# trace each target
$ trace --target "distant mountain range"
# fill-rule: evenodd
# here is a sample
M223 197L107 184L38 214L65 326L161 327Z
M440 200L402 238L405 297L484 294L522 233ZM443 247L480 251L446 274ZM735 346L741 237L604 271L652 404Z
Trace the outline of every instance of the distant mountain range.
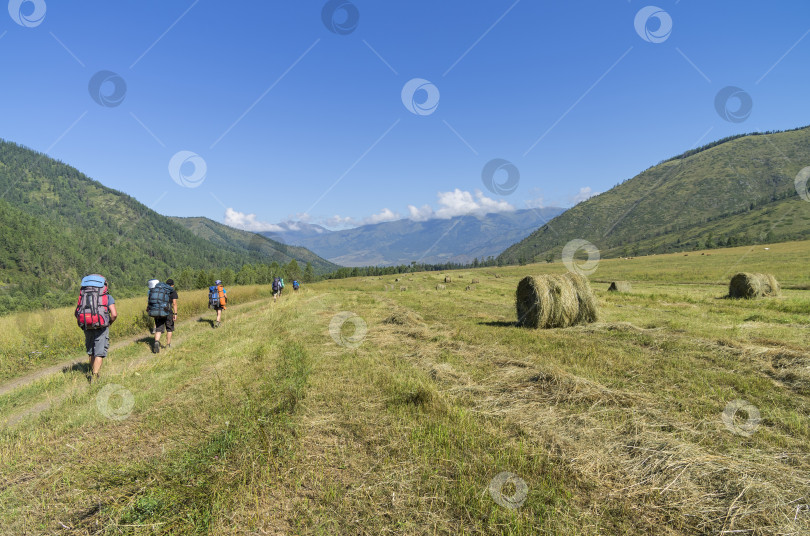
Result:
M548 221L562 213L565 209L551 207L539 209L521 210L505 213L493 213L482 216L460 216L447 219L433 219L425 221L401 220L362 226L348 230L331 231L319 226L304 223L286 224L286 231L261 233L265 236L288 244L302 246L334 263L346 266L385 266L409 264L413 261L421 263L440 264L449 262L463 263L498 255L506 248L525 237Z
M315 273L333 272L337 266L301 248L293 248L258 235L235 230L201 218L182 221L160 215L126 194L108 188L68 165L13 143L0 140L0 313L11 310L62 305L75 300L76 286L82 275L95 272L106 276L118 296L142 291L148 279L173 277L184 268L209 271L212 275L226 269L237 270L247 263L286 263L295 258L302 270L307 262L312 263Z
M810 238L810 204L797 193L797 176L802 169L810 165L810 127L776 133L758 133L722 139L661 163L609 190L575 206L504 251L498 259L506 263L533 262L552 257L559 259L563 248L570 240L581 239L591 242L603 256L635 255ZM807 176L798 186L807 198Z

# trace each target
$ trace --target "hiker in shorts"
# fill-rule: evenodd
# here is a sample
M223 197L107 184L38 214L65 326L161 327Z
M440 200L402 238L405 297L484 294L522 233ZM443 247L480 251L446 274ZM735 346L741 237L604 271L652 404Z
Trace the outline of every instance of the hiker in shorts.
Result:
M226 294L227 292L222 285L222 280L216 280L214 286L209 288L209 307L213 307L217 313L216 318L216 322L214 326L216 328L220 327L222 312L226 307Z
M159 353L161 348L160 339L163 332L167 332L166 341L166 349L171 349L171 342L177 316L177 305L178 295L174 287L174 281L168 278L165 283L173 288L169 297L172 314L164 317L155 317L155 334L153 346L153 353Z
M274 301L275 302L279 296L280 296L282 287L281 286L280 278L278 277L274 277L272 284L273 297Z
M103 359L107 357L110 343L109 332L110 325L117 319L117 311L114 298L109 294L106 279L99 275L93 274L83 278L75 315L79 326L84 330L86 351L89 357L89 374L88 379L91 383L98 380Z

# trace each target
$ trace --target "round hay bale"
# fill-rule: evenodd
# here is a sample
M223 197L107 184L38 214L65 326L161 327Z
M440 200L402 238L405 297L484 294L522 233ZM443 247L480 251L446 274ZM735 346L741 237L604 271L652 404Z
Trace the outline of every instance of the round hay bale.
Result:
M632 288L630 283L626 281L614 281L609 285L608 291L625 293L626 292L631 292Z
M405 286L401 286L400 289L400 291L407 291L407 287Z
M738 273L731 278L729 285L729 298L744 298L748 299L766 296L778 296L780 293L780 285L773 275L769 274L753 273Z
M437 284L436 286L436 290L445 290L446 288L446 286L442 284Z
M445 276L444 281L446 283L450 283L452 282L452 278L448 276Z
M473 290L473 287L469 285L465 287L465 291L469 291Z
M595 322L598 317L598 308L588 280L577 274L568 273L561 275L527 276L519 282L516 293L516 306L519 326L536 328L555 328L572 326L577 324Z

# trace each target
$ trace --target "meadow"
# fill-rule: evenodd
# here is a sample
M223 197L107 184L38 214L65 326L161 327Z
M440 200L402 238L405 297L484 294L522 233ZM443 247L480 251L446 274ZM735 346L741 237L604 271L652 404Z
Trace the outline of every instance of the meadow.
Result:
M597 323L565 329L532 330L515 327L514 292L522 276L566 271L561 262L506 267L318 282L273 302L266 287L235 287L222 329L212 330L203 295L181 293L181 320L172 349L153 356L140 312L146 300L122 300L111 352L98 383L88 386L82 366L73 366L16 386L0 396L0 534L585 534L810 534L810 293L810 241L601 261L590 278L602 312ZM81 335L68 309L1 318L3 354L18 360L0 369L3 384L54 364L81 358ZM725 300L729 278L737 271L772 272L783 285L782 296L755 300ZM631 293L606 292L613 280L631 281Z

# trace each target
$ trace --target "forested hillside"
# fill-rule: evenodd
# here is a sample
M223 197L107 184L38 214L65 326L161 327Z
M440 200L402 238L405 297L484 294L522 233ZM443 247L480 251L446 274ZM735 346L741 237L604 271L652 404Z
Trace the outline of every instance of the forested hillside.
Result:
M186 269L209 275L228 270L235 273L247 264L258 266L275 262L285 266L305 249L299 248L284 254L275 247L247 247L239 242L219 241L214 244L167 217L158 214L130 196L106 187L72 167L11 142L0 141L0 282L0 313L10 310L65 305L75 299L75 288L82 275L93 272L104 274L118 296L144 290L145 281L153 277L165 279ZM334 265L308 253L297 260L303 265L312 261L317 272L329 271ZM256 240L269 243L266 238L256 236Z
M749 134L720 140L670 159L607 191L575 206L502 253L498 260L508 263L529 262L558 258L564 245L572 239L584 239L593 243L604 256L624 256L804 239L810 236L810 205L798 196L794 182L799 171L810 164L810 127L785 132Z

